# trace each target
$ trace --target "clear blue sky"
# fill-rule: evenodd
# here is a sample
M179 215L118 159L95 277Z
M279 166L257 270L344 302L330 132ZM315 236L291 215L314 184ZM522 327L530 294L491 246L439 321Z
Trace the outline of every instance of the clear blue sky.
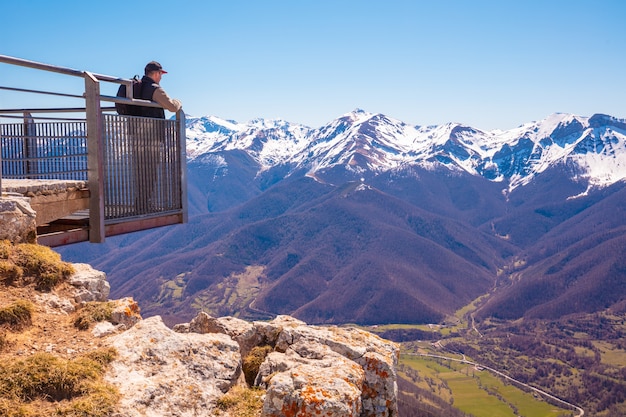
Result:
M0 1L0 54L92 72L125 77L141 73L148 60L159 60L168 72L160 83L171 96L182 99L186 113L196 116L213 115L242 122L255 118L282 119L316 128L356 108L387 115L415 125L430 125L456 121L486 130L510 128L560 112L589 116L599 112L626 119L626 0L461 1L339 0L244 1L240 0L105 1L41 0ZM0 85L62 89L66 80L58 77L43 80L35 71L16 70L0 63ZM0 92L0 108L14 107L13 95Z

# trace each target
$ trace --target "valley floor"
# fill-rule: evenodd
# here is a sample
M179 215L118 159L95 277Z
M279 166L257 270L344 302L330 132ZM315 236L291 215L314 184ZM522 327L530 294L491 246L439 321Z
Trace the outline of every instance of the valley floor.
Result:
M488 417L494 415L502 416L549 417L565 416L608 417L626 415L626 314L603 313L571 316L555 321L532 321L476 323L474 328L469 314L453 325L427 325L419 326L399 325L378 326L372 330L384 337L401 342L403 347L399 376L406 407L403 416L412 417L412 408L419 407L417 399L423 403L426 398L439 413L430 415L451 415L448 406L452 407L463 416Z

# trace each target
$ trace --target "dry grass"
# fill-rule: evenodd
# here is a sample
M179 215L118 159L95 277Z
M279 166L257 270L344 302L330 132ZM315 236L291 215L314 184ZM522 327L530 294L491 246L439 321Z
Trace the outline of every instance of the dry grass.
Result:
M5 259L0 259L0 282L10 285L16 281L23 277L24 272L22 268L16 265L12 262Z
M242 369L244 373L246 381L249 386L253 386L261 364L262 364L266 357L273 349L271 346L258 346L253 348L250 352L242 361Z
M7 241L0 241L0 280L6 284L12 284L17 281L22 280L35 283L37 289L43 291L49 291L59 283L68 278L74 271L72 265L62 261L60 255L47 247L35 244L18 244L14 245Z
M6 326L14 330L20 330L31 325L34 308L31 302L24 300L17 300L17 301L5 307L0 308L0 326Z
M81 330L86 330L90 328L92 324L103 321L110 321L112 317L113 304L109 302L88 302L79 310L74 321L74 326Z
M243 386L235 386L226 394L217 401L217 406L216 415L220 416L239 417L260 417L263 405L263 398L265 391L258 388L250 388Z
M99 417L110 416L115 413L119 397L115 388L104 382L103 376L108 365L115 357L116 352L91 335L76 328L76 322L89 326L91 322L107 316L105 303L94 303L74 313L69 314L38 304L38 292L54 290L55 295L61 298L73 300L74 289L66 280L73 272L72 265L62 261L59 254L46 247L32 244L12 244L7 241L0 241L0 352L0 417L42 417L55 416L78 417Z
M8 341L5 333L4 332L0 332L0 353L6 348L9 346L9 342Z
M7 416L41 417L51 415L66 416L101 417L110 415L114 412L118 399L117 391L102 380L106 367L115 356L115 352L110 349L104 349L73 359L63 359L48 353L38 353L23 360L0 364L0 415Z

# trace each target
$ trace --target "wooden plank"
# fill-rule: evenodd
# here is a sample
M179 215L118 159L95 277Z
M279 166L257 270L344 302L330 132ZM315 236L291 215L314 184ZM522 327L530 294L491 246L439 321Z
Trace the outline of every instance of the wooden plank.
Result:
M89 232L85 227L80 229L76 229L59 232L43 235L37 237L37 242L41 245L53 247L88 241L89 239Z
M183 222L183 217L181 213L175 213L169 215L143 218L139 218L113 224L108 224L105 226L106 232L106 236L111 236L159 227L176 224L179 224Z
M77 227L74 225L61 221L39 229L41 232L37 239L39 244L52 247L81 242L90 241L89 231L89 227ZM168 215L138 218L136 218L115 223L105 224L105 230L106 236L112 236L177 224L183 223L183 213L173 213ZM67 219L70 223L72 219Z

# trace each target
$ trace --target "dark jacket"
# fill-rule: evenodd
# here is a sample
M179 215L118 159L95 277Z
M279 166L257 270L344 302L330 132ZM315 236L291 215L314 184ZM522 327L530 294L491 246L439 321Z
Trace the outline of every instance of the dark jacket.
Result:
M141 96L136 98L153 101L153 95L156 89L160 88L159 84L155 83L150 77L144 75L142 78L141 89ZM144 117L158 118L165 119L165 113L163 108L149 107L145 106L141 106L141 115Z

